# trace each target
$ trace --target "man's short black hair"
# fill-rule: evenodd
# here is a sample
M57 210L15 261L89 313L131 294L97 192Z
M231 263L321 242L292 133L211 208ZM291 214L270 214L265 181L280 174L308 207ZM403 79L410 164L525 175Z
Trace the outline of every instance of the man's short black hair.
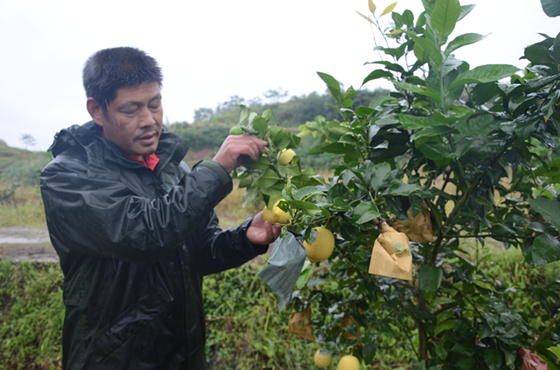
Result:
M98 51L89 58L86 63L83 70L83 84L87 98L91 97L106 111L109 102L116 98L116 93L119 88L138 85L144 82L156 82L161 89L162 83L162 72L156 60L143 51L132 47L118 47L105 49Z

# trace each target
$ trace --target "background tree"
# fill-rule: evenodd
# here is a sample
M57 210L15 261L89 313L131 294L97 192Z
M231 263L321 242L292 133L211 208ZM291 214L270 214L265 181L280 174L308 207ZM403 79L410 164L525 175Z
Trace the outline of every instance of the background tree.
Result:
M31 134L22 134L20 139L24 144L26 150L29 146L33 146L36 144L36 140L34 138Z

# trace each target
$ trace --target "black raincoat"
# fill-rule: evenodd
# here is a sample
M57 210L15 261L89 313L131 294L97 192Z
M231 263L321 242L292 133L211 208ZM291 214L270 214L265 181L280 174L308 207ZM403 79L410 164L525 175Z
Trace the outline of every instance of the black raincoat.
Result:
M245 236L250 218L236 228L225 231L218 228L218 220L213 209L232 189L231 177L219 164L209 161L202 162L191 171L182 160L188 147L164 127L156 153L160 160L154 171L125 157L116 145L100 136L100 127L90 122L80 126L73 126L58 133L51 148L54 157L41 174L41 189L51 241L58 254L65 278L63 296L66 312L63 329L63 367L68 370L81 369L205 369L205 326L201 287L203 276L235 267L266 251L267 246L252 245Z

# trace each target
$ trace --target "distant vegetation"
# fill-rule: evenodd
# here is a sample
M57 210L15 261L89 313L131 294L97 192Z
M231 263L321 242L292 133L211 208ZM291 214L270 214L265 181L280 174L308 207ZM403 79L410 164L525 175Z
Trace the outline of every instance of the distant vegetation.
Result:
M167 126L170 130L178 135L189 144L191 153L187 157L187 164L204 158L195 155L199 152L203 153L203 157L208 158L215 153L228 134L230 128L238 123L240 112L240 104L246 105L249 110L260 114L267 109L272 110L273 116L270 124L284 127L298 132L299 126L313 120L318 116L323 116L326 120L342 119L342 115L330 107L336 104L333 98L327 93L321 95L315 92L305 96L294 96L284 103L278 102L274 98L283 96L282 92L270 90L265 94L271 102L265 104L259 98L246 101L238 96L232 96L229 101L219 104L215 109L205 108L200 108L195 111L195 123L181 122L172 124ZM329 155L307 157L307 154L313 145L313 137L305 137L300 145L298 154L305 165L313 167L315 170L328 169L330 165ZM389 95L389 91L382 89L371 90L358 90L356 96L352 99L355 106L367 106L376 96Z

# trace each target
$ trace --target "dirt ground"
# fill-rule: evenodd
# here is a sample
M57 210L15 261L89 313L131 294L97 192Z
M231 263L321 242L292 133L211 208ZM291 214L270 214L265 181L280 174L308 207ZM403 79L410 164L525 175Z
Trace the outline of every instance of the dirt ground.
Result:
M21 227L8 227L0 228L0 259L8 259L16 261L21 261L25 260L43 262L58 262L58 257L50 242L47 229L45 228L37 228ZM258 256L250 262L254 263L262 264L263 257L270 255L271 247L266 254Z
M21 261L25 260L43 262L58 262L58 257L50 242L47 229L45 228L31 228L30 227L8 227L0 228L0 258L13 260L17 261Z

